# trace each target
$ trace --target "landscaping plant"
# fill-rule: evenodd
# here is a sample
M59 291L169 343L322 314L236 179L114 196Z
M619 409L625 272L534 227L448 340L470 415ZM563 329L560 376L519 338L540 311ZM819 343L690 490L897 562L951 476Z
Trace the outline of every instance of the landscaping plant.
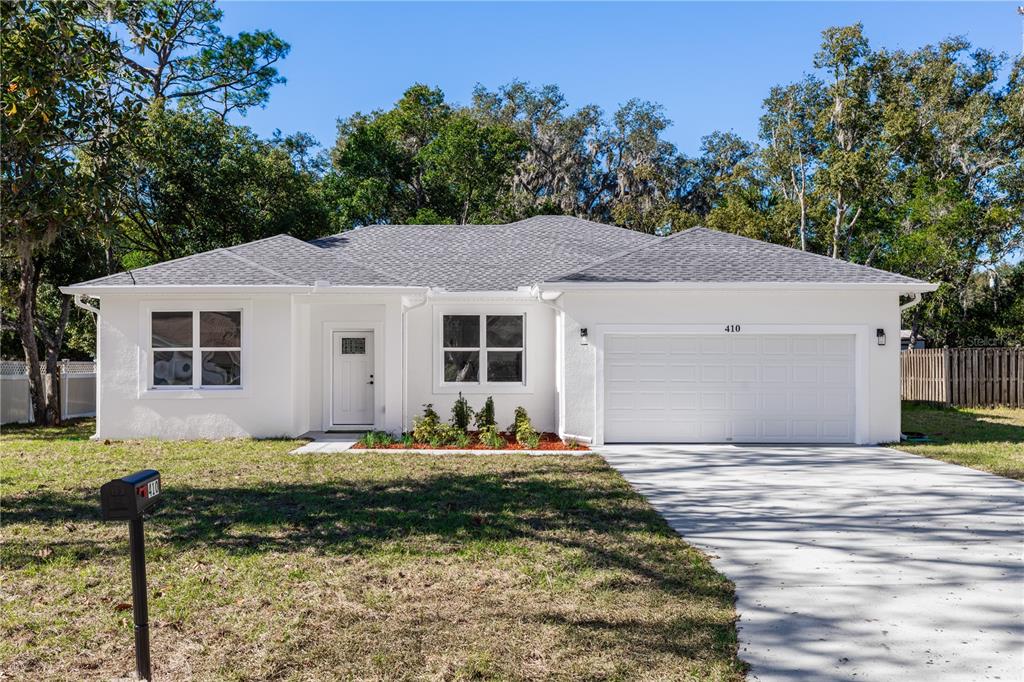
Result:
M383 431L370 431L359 440L358 444L367 448L371 448L386 447L396 442L396 440L390 433Z
M482 408L477 413L475 419L475 426L481 431L487 427L495 427L496 425L494 401L492 397L488 395Z
M515 410L514 422L510 430L514 435L517 443L529 449L534 449L538 446L540 439L540 435L533 427L527 411L523 407L519 406Z
M497 431L497 428L493 423L482 427L479 431L478 436L479 442L490 449L502 449L506 447L507 443L504 437Z
M430 403L424 405L424 411L422 416L414 419L414 426L412 434L416 443L433 443L436 437L437 432L441 424L439 416Z
M461 430L453 424L440 423L434 430L430 439L427 441L431 447L437 448L446 446L465 447L469 445L470 439L467 433Z
M451 424L464 433L468 432L468 429L473 416L473 412L468 402L463 396L460 391L458 397L453 404L451 412Z

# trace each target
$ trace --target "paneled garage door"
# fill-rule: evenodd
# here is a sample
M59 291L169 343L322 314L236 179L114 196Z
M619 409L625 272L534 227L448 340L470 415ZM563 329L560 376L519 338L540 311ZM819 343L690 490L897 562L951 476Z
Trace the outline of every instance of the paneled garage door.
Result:
M608 335L604 339L604 442L854 442L855 414L854 335L725 335Z

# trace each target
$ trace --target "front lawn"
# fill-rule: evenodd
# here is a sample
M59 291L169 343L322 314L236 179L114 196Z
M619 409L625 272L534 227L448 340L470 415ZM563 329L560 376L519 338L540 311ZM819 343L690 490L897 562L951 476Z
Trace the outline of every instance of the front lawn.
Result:
M106 480L147 466L161 470L166 504L147 524L153 660L156 679L382 679L741 680L744 666L737 660L732 587L701 553L685 544L598 456L453 455L440 456L361 453L288 455L294 441L90 442L91 422L60 429L5 428L0 443L3 584L0 617L0 670L11 679L110 679L133 670L126 524L99 521L98 488Z
M939 407L921 403L904 402L902 416L904 432L913 431L923 433L934 442L920 444L904 443L897 446L901 450L964 466L971 467L1014 479L1024 480L1024 408L961 408Z

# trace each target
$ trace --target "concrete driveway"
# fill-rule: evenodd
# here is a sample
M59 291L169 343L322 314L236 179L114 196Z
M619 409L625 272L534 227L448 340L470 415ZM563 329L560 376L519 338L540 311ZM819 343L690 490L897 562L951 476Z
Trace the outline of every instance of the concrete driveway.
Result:
M717 568L736 583L741 658L750 663L752 680L898 680L906 682L952 680L1024 680L1024 483L880 447L781 446L605 446L597 449L688 541L710 553Z

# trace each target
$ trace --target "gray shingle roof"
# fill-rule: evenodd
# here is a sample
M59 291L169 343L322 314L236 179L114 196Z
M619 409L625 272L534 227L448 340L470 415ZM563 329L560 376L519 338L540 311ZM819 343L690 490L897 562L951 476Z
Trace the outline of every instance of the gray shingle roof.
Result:
M699 227L664 238L571 217L540 216L504 225L379 225L366 227L307 242L283 235L199 254L85 282L75 286L200 286L204 285L309 286L323 279L335 286L429 286L455 291L505 291L544 282L779 282L922 283L896 274Z
M718 282L722 283L767 282L926 284L921 281L893 273L795 249L701 227L695 227L557 278L553 282L640 282L659 283Z

